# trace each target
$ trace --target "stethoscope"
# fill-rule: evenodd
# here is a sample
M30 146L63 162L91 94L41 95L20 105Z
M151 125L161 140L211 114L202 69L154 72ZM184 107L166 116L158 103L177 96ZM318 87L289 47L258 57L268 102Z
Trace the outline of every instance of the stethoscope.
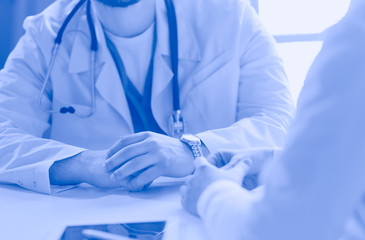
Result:
M96 35L95 24L94 24L91 12L91 5L90 0L80 0L72 10L63 23L55 39L51 57L48 68L38 101L39 106L42 110L51 114L58 113L64 114L69 113L81 118L90 118L95 112L95 102L96 98L95 93L95 56L98 49L98 43ZM85 2L87 2L86 9L86 16L91 37L90 56L90 62L91 70L90 79L91 105L89 113L82 113L78 111L72 106L63 106L58 109L48 109L43 105L42 101L45 90L50 78L62 39L66 28L72 19ZM173 108L173 112L169 119L169 135L175 137L179 137L185 132L185 124L181 114L180 101L178 78L178 39L176 15L175 8L172 0L165 0L165 3L167 11L169 34L169 44L171 55L171 67L173 74L172 84Z

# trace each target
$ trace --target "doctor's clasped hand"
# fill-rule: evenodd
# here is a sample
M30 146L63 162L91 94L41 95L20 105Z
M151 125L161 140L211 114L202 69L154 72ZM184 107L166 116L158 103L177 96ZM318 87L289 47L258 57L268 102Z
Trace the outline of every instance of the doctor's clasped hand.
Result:
M140 132L142 133L133 134L122 137L109 150L87 150L72 158L56 162L50 169L51 183L60 185L69 184L77 184L83 182L88 183L96 187L109 188L126 187L132 191L139 191L150 184L157 178L161 176L174 177L183 177L191 174L194 170L193 156L189 148L178 139L151 132Z
M179 140L165 135L151 132L142 132L122 137L116 144L109 149L107 159L105 162L105 168L108 173L111 173L112 179L118 182L122 182L128 179L128 188L133 191L142 190L144 186L152 183L152 181L161 176L174 177L183 177L191 174L194 170L193 156L189 148Z

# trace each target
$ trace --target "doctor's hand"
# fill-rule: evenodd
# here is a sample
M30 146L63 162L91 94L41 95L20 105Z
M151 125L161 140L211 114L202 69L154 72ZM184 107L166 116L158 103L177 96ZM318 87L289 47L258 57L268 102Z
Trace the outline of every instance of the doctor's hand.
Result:
M78 184L84 182L88 183L94 186L104 188L114 188L124 186L126 186L126 182L120 181L115 181L111 178L111 174L106 171L104 165L105 160L107 156L107 151L99 151L87 150L73 157L63 160L55 162L50 168L49 171L50 180L51 184L59 185L63 185Z
M196 170L192 176L188 177L184 185L180 188L181 200L182 206L189 212L194 215L198 216L197 209L197 204L200 197L204 190L211 184L217 181L222 180L227 180L235 182L240 185L241 185L243 178L249 170L250 166L248 162L243 160L239 161L238 160L233 164L228 165L223 168L218 168L212 165L204 158L197 158L196 161Z
M87 150L81 153L78 160L81 166L80 175L82 181L97 187L104 188L115 188L119 187L126 186L127 181L116 181L111 178L111 174L106 171L104 166L105 160L107 156L107 151L99 151Z
M141 132L123 137L109 149L108 155L105 164L107 172L111 174L113 179L118 182L123 182L128 181L127 187L132 191L139 191L153 182L157 178L161 176L174 177L183 177L191 174L194 170L194 159L191 150L183 143L178 139L152 132Z

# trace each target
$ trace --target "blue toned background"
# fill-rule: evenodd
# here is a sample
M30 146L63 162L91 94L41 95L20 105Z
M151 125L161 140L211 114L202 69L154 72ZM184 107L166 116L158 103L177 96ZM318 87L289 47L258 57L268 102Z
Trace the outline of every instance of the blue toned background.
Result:
M43 10L47 6L55 0L1 0L0 3L0 69L2 68L10 51L14 48L16 43L21 35L25 32L23 32L22 24L26 16L33 15Z

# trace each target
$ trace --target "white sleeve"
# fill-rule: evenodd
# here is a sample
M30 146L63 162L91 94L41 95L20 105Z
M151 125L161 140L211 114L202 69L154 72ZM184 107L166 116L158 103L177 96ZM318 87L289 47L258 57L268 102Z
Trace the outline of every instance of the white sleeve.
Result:
M56 161L65 159L76 155L85 150L84 149L48 139L44 137L47 132L50 128L50 115L40 110L38 103L38 99L47 68L47 64L38 44L36 38L40 30L35 26L35 22L41 20L38 18L26 22L26 33L20 40L8 59L4 68L0 72L0 183L4 183L17 184L25 188L35 191L46 193L51 193L51 188L49 178L49 168ZM46 91L44 98L50 104L50 93ZM49 34L47 29L43 29L42 34Z
M288 239L304 240L313 239L338 239L344 230L346 221L353 213L365 190L365 143L364 139L365 127L365 64L365 14L364 16L365 5L363 1L362 8L348 12L354 16L348 16L332 30L321 51L308 74L298 105L298 113L292 126L284 152L265 170L265 192L263 198L258 200L250 200L248 192L232 185L216 186L221 189L209 190L210 194L203 203L199 203L201 216L213 236L229 236L220 239L247 239L251 240Z
M288 81L283 66L282 62L276 50L275 42L271 35L264 29L255 11L247 1L241 1L240 32L239 48L240 66L240 74L237 103L236 123L228 127L204 132L198 134L211 153L223 149L242 149L260 147L273 147L282 146L286 135L288 126L292 119L294 114L294 104L288 86Z
M197 206L198 215L204 220L204 226L209 234L211 239L225 239L236 240L242 239L246 232L240 231L246 220L246 216L249 215L250 210L255 202L262 198L263 189L259 188L254 191L247 191L234 182L226 180L222 180L213 183L206 188L200 197Z

